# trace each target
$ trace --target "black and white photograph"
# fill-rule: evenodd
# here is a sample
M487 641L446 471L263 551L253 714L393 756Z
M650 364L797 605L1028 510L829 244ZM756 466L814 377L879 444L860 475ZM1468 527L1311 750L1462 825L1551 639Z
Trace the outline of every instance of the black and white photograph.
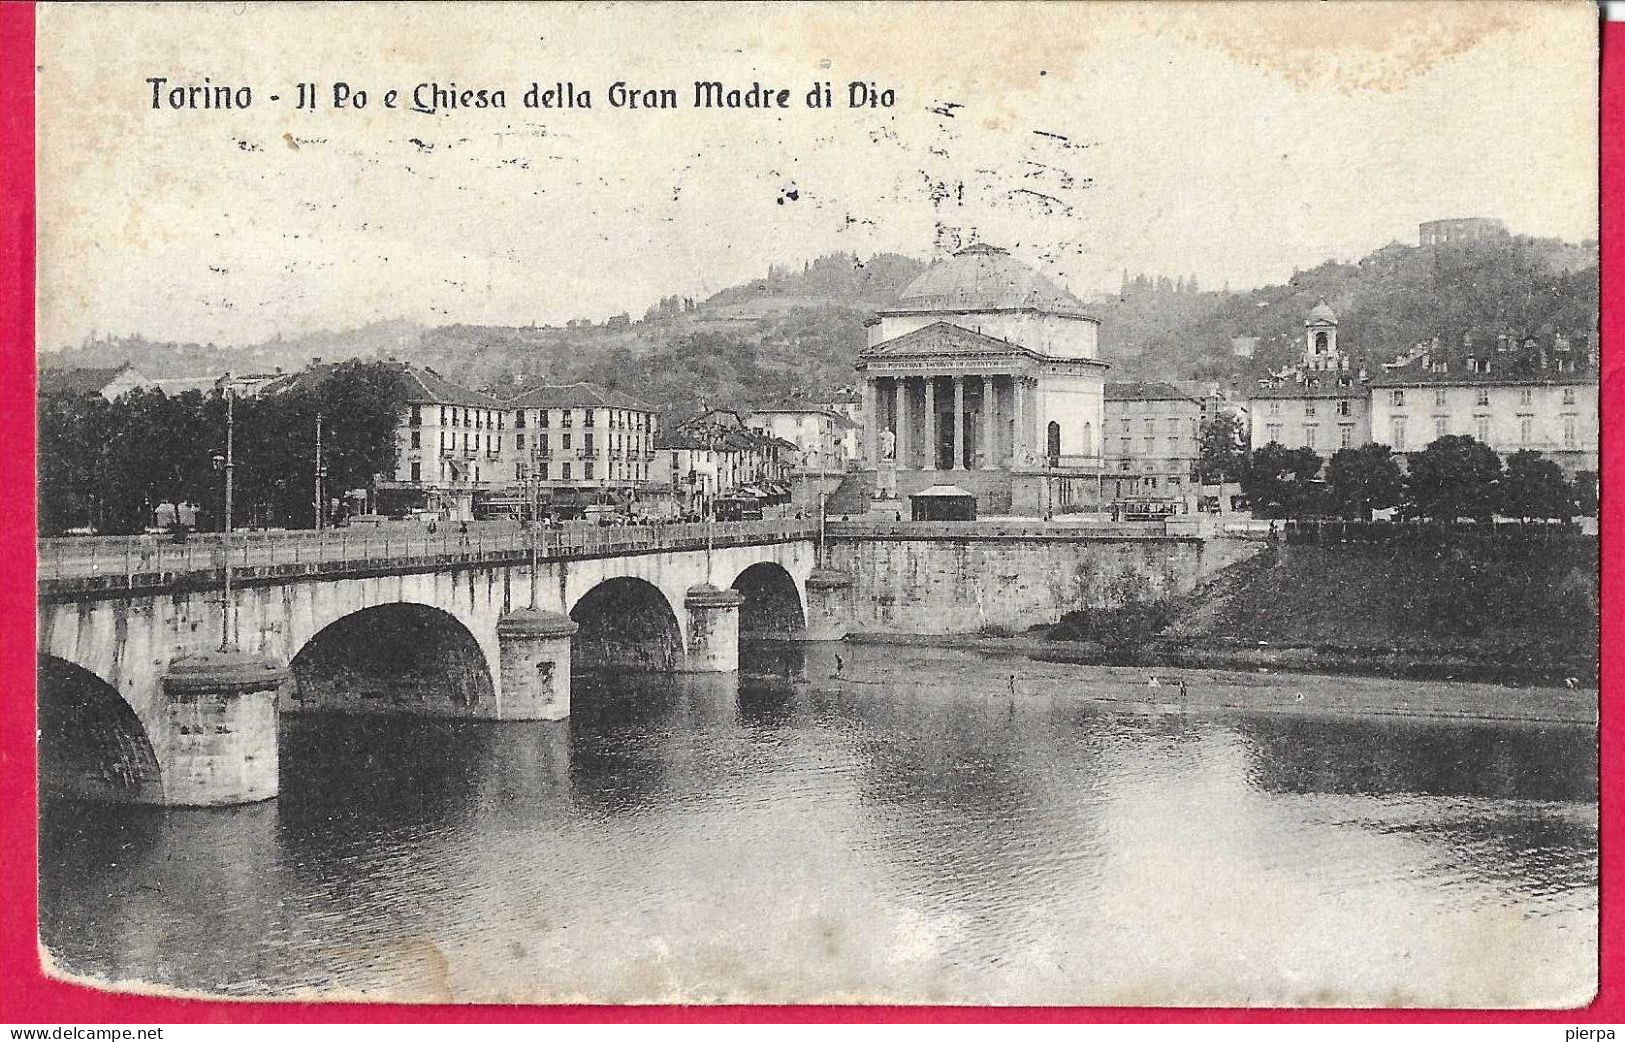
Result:
M1589 2L1033 3L40 4L36 24L38 947L47 974L102 990L209 999L336 1002L1569 1009L1598 992L1599 384L1598 8Z

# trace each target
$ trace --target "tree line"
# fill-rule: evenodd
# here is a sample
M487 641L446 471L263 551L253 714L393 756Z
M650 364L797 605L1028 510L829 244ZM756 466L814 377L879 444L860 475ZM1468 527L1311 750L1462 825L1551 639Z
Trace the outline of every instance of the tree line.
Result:
M98 533L137 533L168 520L163 504L189 504L198 508L197 526L210 529L222 528L224 475L216 462L226 449L227 402L222 392L189 391L172 397L156 389L136 389L110 402L98 396L42 398L38 404L38 526L42 535L87 528ZM317 516L315 489L317 416L321 416L325 498L329 513L348 490L372 488L376 476L395 472L397 452L394 429L405 400L392 367L380 363L348 362L304 374L282 393L233 401L234 524L312 528Z
M1534 451L1520 450L1503 459L1490 447L1467 435L1445 435L1409 456L1404 471L1391 447L1377 443L1340 449L1327 460L1309 448L1289 448L1273 442L1249 451L1241 424L1235 417L1218 417L1203 425L1199 465L1204 482L1237 481L1257 517L1330 517L1370 521L1374 511L1396 509L1399 518L1455 521L1466 518L1486 523L1498 516L1523 520L1567 520L1596 511L1594 484L1571 481L1557 463Z

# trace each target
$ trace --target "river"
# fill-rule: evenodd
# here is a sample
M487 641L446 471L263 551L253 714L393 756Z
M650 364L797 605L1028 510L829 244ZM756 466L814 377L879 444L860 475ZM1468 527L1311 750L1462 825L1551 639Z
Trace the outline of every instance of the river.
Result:
M465 723L386 718L284 718L280 799L223 811L136 809L47 800L41 812L41 937L62 972L194 992L261 997L335 996L428 1001L894 1001L898 1002L1511 1005L1585 1002L1595 981L1598 853L1596 732L1593 726L1178 709L1010 692L1008 664L964 652L843 646L819 645L749 648L743 678L577 678L572 719L557 724ZM1407 698L1439 696L1441 684L1384 680Z

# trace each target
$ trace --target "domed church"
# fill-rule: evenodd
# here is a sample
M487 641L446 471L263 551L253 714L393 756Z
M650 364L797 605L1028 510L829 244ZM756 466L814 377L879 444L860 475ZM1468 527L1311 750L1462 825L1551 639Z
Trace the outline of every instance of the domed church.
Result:
M931 266L868 323L868 344L855 367L862 374L869 463L877 471L880 493L904 498L931 485L956 485L976 495L979 514L1037 516L1100 507L1102 409L1106 363L1098 360L1098 322L1071 293L1000 248L976 243Z

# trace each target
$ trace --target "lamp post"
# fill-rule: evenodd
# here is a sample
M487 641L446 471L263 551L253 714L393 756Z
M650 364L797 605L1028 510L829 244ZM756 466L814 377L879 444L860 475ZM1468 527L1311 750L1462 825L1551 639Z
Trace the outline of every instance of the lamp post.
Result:
M223 590L220 651L225 652L234 648L233 636L235 625L232 586L231 547L233 528L234 458L234 394L228 382L224 390L226 409L226 438L224 455L216 453L212 460L215 469L224 473L224 507L222 541L223 575Z
M314 493L315 513L315 527L318 531L324 528L325 511L324 479L326 474L322 453L323 416L319 411L315 419Z

